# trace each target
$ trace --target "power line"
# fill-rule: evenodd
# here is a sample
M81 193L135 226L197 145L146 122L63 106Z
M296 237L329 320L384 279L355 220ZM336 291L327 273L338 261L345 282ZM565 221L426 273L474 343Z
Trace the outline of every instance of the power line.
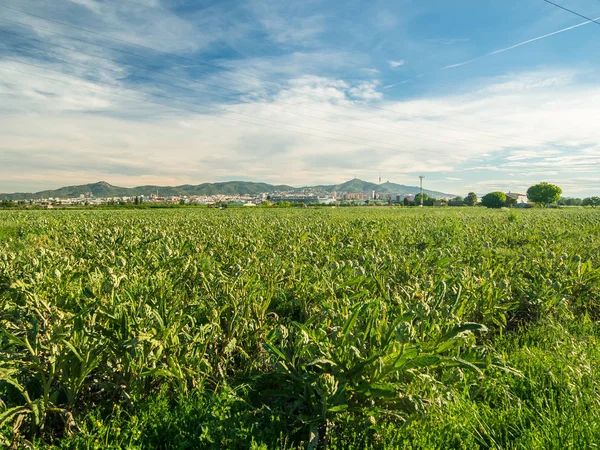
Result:
M248 114L240 113L217 107L193 103L173 97L155 93L150 93L136 89L126 87L89 78L54 70L12 59L0 56L1 59L25 65L46 71L50 71L80 79L90 82L104 84L108 86L140 93L147 95L163 98L202 107L203 108L214 109L233 114L256 118ZM95 88L78 83L56 79L33 73L6 67L0 66L1 69L9 70L20 73L47 79L51 81L79 86L96 91L106 93L123 98L127 98L139 101L151 103L172 108L200 114L202 113L194 109L186 108L125 95L115 93L102 89ZM299 131L282 128L255 122L223 116L218 117L228 120L275 129L277 130L296 133L335 141L357 145L367 145L364 143L351 141ZM340 133L336 133L304 126L291 124L270 119L258 118L261 120L299 128L346 136ZM429 153L436 156L440 156L440 153L429 152L425 150L420 150L419 152L411 151L404 152L419 155L423 153ZM370 148L382 149L388 151L396 149L384 147L369 145ZM400 147L394 144L390 144L397 148ZM349 136L356 139L363 139L352 136Z
M575 15L581 18L583 18L589 21L597 24L600 25L600 22L577 12L560 5L549 0L542 0L545 2L563 10Z
M287 88L294 86L254 75L248 74L241 71L176 54L122 39L113 37L91 30L64 22L0 4L0 7L16 12L76 29L101 37L134 46L190 61L199 64L205 65L217 69L239 74L278 85ZM465 130L484 135L507 138L524 140L541 145L549 145L545 142L538 142L515 136L505 135L497 133L474 129L458 125L454 128L443 122L430 118L417 116L413 116L373 105L366 103L362 104L369 108L391 112L398 116L405 117L412 119L419 119L430 122L440 124L434 126L455 131ZM93 45L99 45L94 43L70 36L63 35L49 30L40 29L40 30L61 36L81 41ZM153 59L129 52L109 47L101 46L109 49L145 59ZM230 78L225 76L220 76L223 78L249 85L255 87L261 88L262 86ZM36 28L16 21L4 18L0 19L5 20L25 26ZM362 109L357 108L346 105L342 107L363 112ZM326 96L315 94L316 97L324 98ZM172 65L176 67L185 67L180 65Z

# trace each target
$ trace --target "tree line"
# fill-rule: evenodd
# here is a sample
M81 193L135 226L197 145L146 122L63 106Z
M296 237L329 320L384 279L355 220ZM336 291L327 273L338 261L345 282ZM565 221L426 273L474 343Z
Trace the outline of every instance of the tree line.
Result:
M595 207L600 206L600 197L594 196L582 199L578 198L562 197L562 190L559 186L544 182L530 187L527 191L527 195L528 201L546 208L548 205L569 206L588 206ZM515 198L509 197L503 192L496 191L486 194L482 199L482 205L491 208L495 208L515 206L517 202Z

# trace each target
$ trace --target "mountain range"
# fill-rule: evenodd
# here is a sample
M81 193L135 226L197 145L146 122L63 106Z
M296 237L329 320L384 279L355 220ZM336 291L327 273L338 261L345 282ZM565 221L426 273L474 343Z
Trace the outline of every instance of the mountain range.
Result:
M165 186L157 186L149 185L130 188L115 186L103 181L96 183L64 187L54 190L48 190L32 193L0 193L0 200L22 200L54 198L73 198L91 193L96 198L132 196L149 196L157 193L161 196L187 196L255 194L266 193L316 193L368 193L374 191L381 194L389 194L402 195L419 193L419 187L402 185L388 182L380 184L372 183L358 179L354 179L341 184L333 185L308 186L299 188L286 185L273 185L269 184L243 181L235 181L212 183L204 183L197 185ZM455 196L450 194L424 189L425 193L431 197L439 198Z

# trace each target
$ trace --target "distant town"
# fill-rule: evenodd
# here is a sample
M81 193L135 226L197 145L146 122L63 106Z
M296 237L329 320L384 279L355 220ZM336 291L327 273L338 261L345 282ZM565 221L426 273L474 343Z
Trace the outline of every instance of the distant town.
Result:
M414 201L421 191L421 187L400 185L388 182L376 184L356 179L337 185L309 186L298 188L285 185L276 186L263 183L239 182L207 183L195 186L190 185L176 186L143 186L132 188L124 188L101 182L86 185L66 187L50 191L26 193L0 194L0 201L9 202L23 206L50 207L120 205L201 205L258 206L268 204L326 205L346 203L355 205L372 204L390 204ZM456 197L452 195L423 189L423 197L438 202L448 202Z
M369 206L373 205L436 206L473 206L480 204L490 207L532 207L536 205L581 206L600 206L600 199L596 197L581 199L562 197L560 187L546 183L533 186L525 193L511 192L492 192L482 196L470 191L465 197L424 189L420 186L406 186L388 182L377 184L356 179L340 184L296 188L285 185L271 185L263 183L241 182L204 183L199 185L165 186L142 186L131 188L115 186L105 182L65 187L56 190L26 193L0 194L0 208L76 208L100 206L149 207L199 206L216 207L293 206Z
M389 204L406 202L413 202L419 194L400 194L396 195L379 193L373 191L364 193L335 192L331 194L321 193L302 194L285 192L268 192L250 195L216 195L184 196L172 195L161 196L160 193L148 195L112 197L97 197L91 192L74 197L53 197L36 199L12 201L15 205L28 205L49 208L60 206L106 206L127 204L132 205L148 204L153 205L201 205L212 206L217 205L240 206L257 206L268 204L284 203L313 205L317 204L326 205L344 203L351 203L359 205L370 204ZM454 199L449 197L434 200L440 205Z

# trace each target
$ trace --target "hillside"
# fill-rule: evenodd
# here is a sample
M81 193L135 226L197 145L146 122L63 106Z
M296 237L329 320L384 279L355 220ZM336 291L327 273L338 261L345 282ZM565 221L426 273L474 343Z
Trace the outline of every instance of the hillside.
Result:
M131 188L115 186L102 181L97 183L65 187L54 190L47 190L34 193L22 193L0 194L0 199L11 200L22 200L52 198L74 198L91 192L93 196L98 198L109 197L133 196L140 195L149 196L157 193L161 196L192 195L218 195L257 194L265 192L286 191L295 190L290 186L238 181L214 183L205 183L198 185L164 186L145 185Z
M212 183L204 183L197 185L163 186L146 185L131 188L115 186L103 181L90 184L63 187L55 190L48 190L32 193L8 193L0 194L0 200L23 200L53 198L73 198L90 193L96 198L148 195L157 193L161 196L175 196L226 195L272 193L277 192L292 192L296 193L309 192L327 193L340 192L358 193L376 191L377 193L398 195L407 194L415 194L419 193L419 187L402 185L387 182L380 185L357 179L353 179L344 183L335 185L306 186L301 188L296 188L286 185L274 185L263 183L240 181L235 181ZM453 195L424 189L425 193L431 197L447 197Z
M302 188L302 190L321 190L329 193L338 192L358 193L375 191L382 194L394 194L398 195L407 194L418 194L421 189L417 186L410 186L397 184L389 182L382 183L381 185L357 179L353 179L344 183L335 185L323 185L319 186ZM428 196L437 198L452 197L456 195L425 189L423 190Z

